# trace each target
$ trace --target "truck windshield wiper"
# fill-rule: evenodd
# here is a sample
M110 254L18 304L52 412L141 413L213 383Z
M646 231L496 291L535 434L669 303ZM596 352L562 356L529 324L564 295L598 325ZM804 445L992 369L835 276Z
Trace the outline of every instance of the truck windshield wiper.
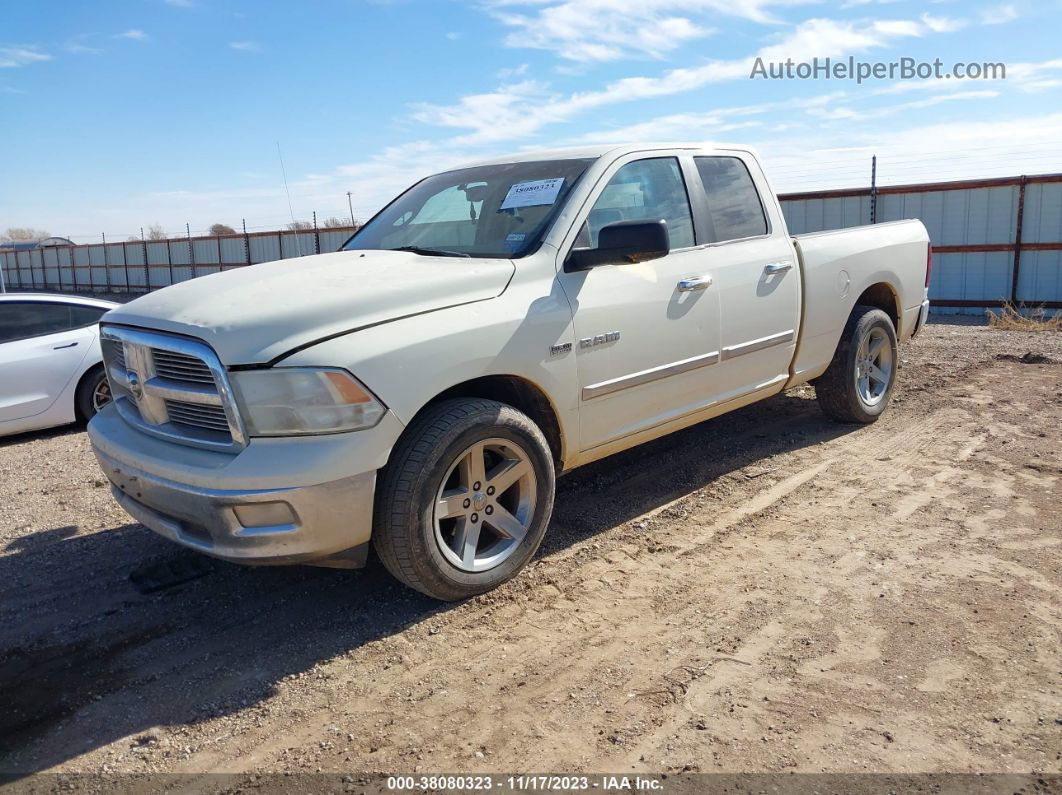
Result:
M425 256L443 256L465 258L469 258L472 256L466 253L455 251L434 249L417 246L404 246L391 250L409 252Z

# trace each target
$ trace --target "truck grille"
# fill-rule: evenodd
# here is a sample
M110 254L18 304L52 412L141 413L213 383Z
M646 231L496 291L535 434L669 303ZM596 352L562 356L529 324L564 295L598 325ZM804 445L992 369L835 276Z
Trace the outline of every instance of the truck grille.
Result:
M171 400L165 400L165 406L171 422L192 427L204 428L222 433L229 433L228 421L223 408L219 407Z
M209 384L214 385L214 378L208 366L203 361L192 356L157 349L152 349L155 372L157 376L174 380Z
M145 432L172 441L216 450L235 451L245 446L245 437L225 371L213 350L203 343L181 337L114 326L104 326L100 334L106 369L117 408L127 422Z

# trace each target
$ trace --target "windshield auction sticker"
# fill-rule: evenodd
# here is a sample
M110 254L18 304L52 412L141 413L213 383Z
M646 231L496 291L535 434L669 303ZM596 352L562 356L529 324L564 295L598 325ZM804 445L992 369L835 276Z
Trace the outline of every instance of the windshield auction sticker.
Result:
M511 187L500 207L501 210L523 207L555 204L565 178L548 179L517 183Z

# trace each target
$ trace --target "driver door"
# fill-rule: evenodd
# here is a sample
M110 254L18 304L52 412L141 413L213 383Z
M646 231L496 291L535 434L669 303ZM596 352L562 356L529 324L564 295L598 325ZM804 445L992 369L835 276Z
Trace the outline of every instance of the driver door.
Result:
M713 401L711 377L720 357L720 308L705 249L697 246L683 166L678 157L647 157L635 155L619 160L605 177L603 186L584 217L575 248L595 248L601 227L621 221L666 221L671 249L667 256L647 262L597 266L580 272L561 272L558 277L572 307L576 334L575 350L580 390L581 450L588 450L696 411Z

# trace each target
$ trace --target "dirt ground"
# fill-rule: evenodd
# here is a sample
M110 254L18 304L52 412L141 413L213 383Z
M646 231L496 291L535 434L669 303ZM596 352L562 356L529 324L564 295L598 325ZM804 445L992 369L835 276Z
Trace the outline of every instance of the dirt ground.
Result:
M575 472L561 481L553 523L538 559L521 577L495 592L456 606L442 606L398 586L373 561L365 572L237 567L196 557L133 523L111 500L82 431L62 430L0 441L0 771L86 771L99 773L603 771L804 772L1062 772L1062 335L1003 332L962 324L933 324L903 352L899 391L885 419L864 429L824 420L806 387Z

